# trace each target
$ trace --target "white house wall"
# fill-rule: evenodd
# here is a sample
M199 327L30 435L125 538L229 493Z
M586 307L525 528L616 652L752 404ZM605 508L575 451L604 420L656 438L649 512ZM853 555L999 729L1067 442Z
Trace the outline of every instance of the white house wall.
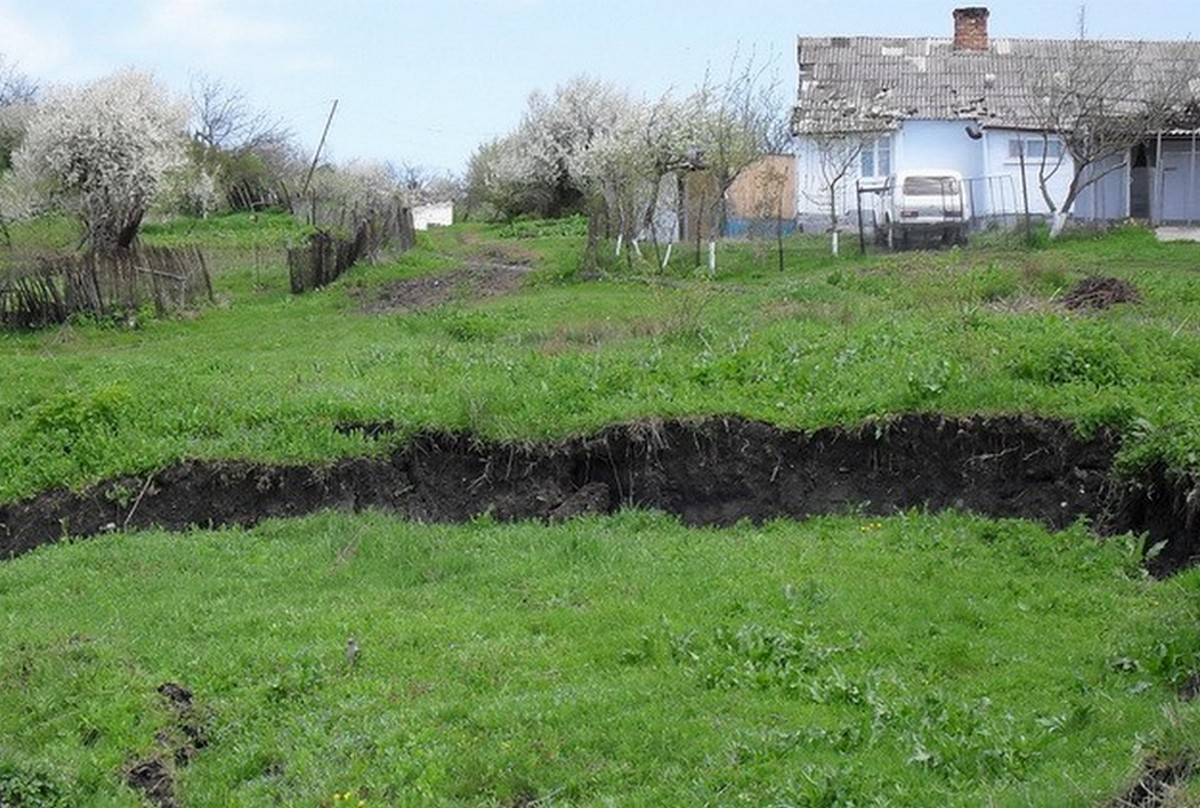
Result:
M1195 140L1188 138L1164 140L1160 157L1161 165L1158 172L1151 170L1152 211L1156 221L1179 223L1200 221L1200 195L1197 191L1197 181L1200 177L1200 139ZM1159 184L1154 181L1158 175L1162 177Z
M1098 221L1119 220L1128 217L1130 208L1130 169L1124 154L1108 158L1085 171L1084 179L1092 175L1101 177L1080 192L1073 207L1072 214L1076 219Z
M1024 213L1025 205L1021 182L1020 160L1009 157L1009 140L1018 137L1039 137L1036 133L986 128L979 139L972 139L967 132L968 121L907 120L891 137L891 173L927 169L947 169L960 172L966 180L969 209L976 218ZM807 232L820 231L829 226L827 190L823 187L820 153L810 139L797 138L797 217ZM839 185L836 196L840 222L849 228L856 225L857 200L855 191L860 165L856 162ZM1050 211L1039 188L1039 161L1027 159L1026 172L1029 211L1036 215L1047 215ZM1101 187L1104 209L1127 209L1127 181L1114 176ZM1056 203L1065 197L1072 173L1069 155L1048 183L1049 192ZM1126 189L1124 197L1120 189L1123 181ZM1101 204L1089 198L1088 205ZM864 210L870 202L864 197Z
M1021 160L1010 156L1009 141L1016 138L1040 138L1039 133L1000 129L987 129L979 142L984 153L984 170L981 176L990 178L995 197L989 203L989 211L997 214L1024 213L1026 197L1030 214L1045 216L1051 212L1044 198L1040 184L1041 160L1028 158L1025 163L1025 185L1021 181ZM1047 189L1056 204L1065 198L1073 171L1073 163L1069 155L1064 155L1062 163L1047 181ZM1004 195L1003 201L999 197L1000 193ZM1009 198L1010 194L1012 198L1010 207Z
M820 152L811 140L803 137L796 140L797 179L796 184L797 192L796 209L798 222L806 232L820 232L829 227L829 213L828 190L824 185ZM859 165L857 159L847 174L840 182L836 190L836 201L839 217L844 224L857 226L856 181L860 178Z
M448 202L413 206L412 211L414 229L420 231L426 230L431 226L448 226L453 224L453 202Z
M927 169L946 169L959 172L964 178L980 176L983 165L983 159L979 141L973 140L967 135L965 121L908 120L896 135L893 156L893 172Z

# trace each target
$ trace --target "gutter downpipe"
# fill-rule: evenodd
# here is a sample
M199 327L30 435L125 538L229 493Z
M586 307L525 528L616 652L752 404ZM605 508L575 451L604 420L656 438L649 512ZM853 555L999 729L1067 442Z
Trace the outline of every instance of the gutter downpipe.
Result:
M1191 137L1191 143L1189 173L1188 200L1187 213L1187 222L1189 226L1193 224L1194 219L1195 189L1197 130L1193 129Z
M990 173L989 149L988 144L990 133L981 123L980 127L982 134L981 142L983 169L981 176L984 178L982 184L986 190L987 203L986 214L989 216L993 215L993 202L991 198L991 190L986 179ZM972 208L975 208L974 202L972 199Z
M1151 210L1151 226L1161 224L1162 209L1164 196L1163 180L1164 176L1162 146L1162 131L1159 130L1156 137L1156 184L1157 210Z

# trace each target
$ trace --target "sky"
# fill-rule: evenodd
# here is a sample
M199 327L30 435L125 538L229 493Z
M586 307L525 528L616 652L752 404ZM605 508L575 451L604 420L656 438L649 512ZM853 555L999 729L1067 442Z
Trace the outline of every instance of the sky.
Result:
M796 91L795 41L797 36L950 36L955 6L987 5L991 36L1069 38L1078 34L1081 3L1076 0L975 0L952 2L913 0L759 0L753 3L665 0L127 0L0 0L0 54L43 87L84 83L130 67L147 71L183 98L201 76L238 89L254 107L283 122L310 154L316 147L334 99L338 104L323 157L340 162L355 159L387 161L460 174L476 146L514 130L532 90L550 91L580 73L604 79L646 98L688 93L711 75L723 76L735 59L771 66L784 104ZM1192 0L1089 0L1083 6L1086 35L1097 38L1190 39L1200 31L1200 10Z

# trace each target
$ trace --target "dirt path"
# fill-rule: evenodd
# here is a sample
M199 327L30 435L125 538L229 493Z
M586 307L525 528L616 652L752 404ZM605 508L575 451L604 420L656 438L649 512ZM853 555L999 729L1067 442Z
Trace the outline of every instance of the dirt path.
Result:
M392 282L378 290L372 298L362 300L363 310L372 313L389 313L414 311L448 303L478 300L508 294L519 288L530 271L530 267L524 264L502 263L473 259L465 262L462 267L452 271Z

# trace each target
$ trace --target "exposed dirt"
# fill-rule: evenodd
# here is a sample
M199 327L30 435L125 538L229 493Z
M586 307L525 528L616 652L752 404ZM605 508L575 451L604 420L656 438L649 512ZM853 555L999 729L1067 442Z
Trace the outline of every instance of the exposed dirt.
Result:
M131 762L123 771L124 782L131 788L142 793L148 801L160 808L175 808L180 804L175 793L174 774L170 760L176 768L187 766L208 743L207 731L199 719L191 691L178 683L168 682L156 688L173 714L172 725L156 733L155 740L156 752L147 758Z
M86 536L126 528L251 525L265 518L295 516L331 507L353 511L373 507L431 523L462 521L488 511L498 520L558 520L632 505L666 510L690 524L729 525L741 519L761 520L853 511L881 515L915 507L961 509L997 517L1025 517L1059 529L1084 516L1100 530L1149 530L1151 543L1168 542L1155 561L1157 571L1167 571L1191 560L1198 546L1196 520L1187 514L1177 480L1115 488L1109 475L1118 442L1109 434L1082 440L1067 423L1027 417L949 419L936 416L907 416L859 430L825 429L805 434L737 418L615 426L588 437L547 445L489 443L461 434L423 433L386 458L355 458L317 467L195 460L145 476L111 480L78 493L61 489L0 507L0 559L69 536ZM341 428L384 437L393 424L345 424Z
M1070 310L1101 309L1109 308L1119 303L1139 303L1142 298L1140 292L1129 282L1113 277L1090 276L1083 279L1061 299L1061 304Z
M175 795L173 779L168 765L160 758L156 757L134 762L125 770L124 777L127 786L142 793L149 802L160 808L175 808L180 805Z
M363 300L363 307L367 312L380 313L412 311L457 301L475 300L502 295L513 291L520 286L529 270L527 265L516 263L497 263L485 261L469 261L461 268L445 273L424 276L391 283L379 290L373 298Z
M1129 790L1110 803L1110 808L1148 808L1170 804L1171 795L1176 786L1186 781L1192 775L1193 767L1189 760L1181 758L1176 760L1163 761L1151 760L1147 762L1137 782L1132 785Z

